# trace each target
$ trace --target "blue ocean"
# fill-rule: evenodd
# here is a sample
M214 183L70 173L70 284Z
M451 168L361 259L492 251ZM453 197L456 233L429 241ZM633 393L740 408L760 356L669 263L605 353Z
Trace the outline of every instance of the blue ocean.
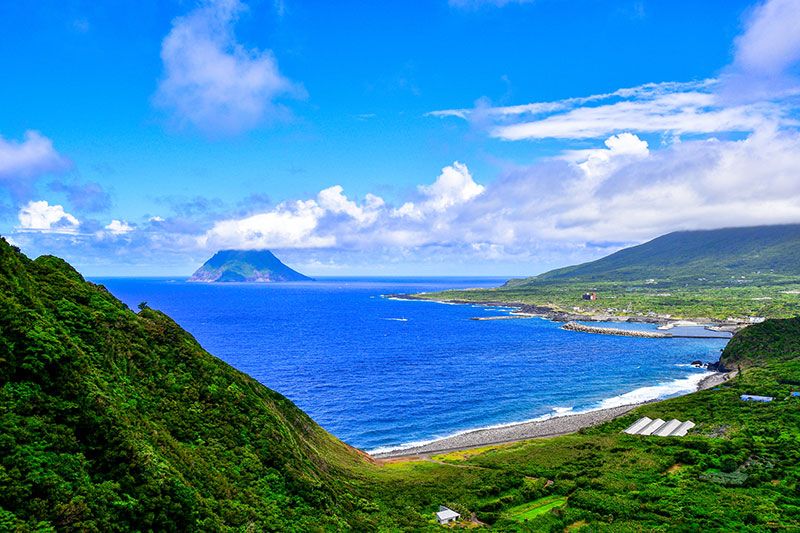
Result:
M599 335L560 330L559 324L539 318L477 321L470 318L508 315L508 309L391 299L384 295L456 288L498 286L504 280L487 278L385 279L323 279L315 282L276 284L191 284L182 279L110 279L95 279L132 308L143 302L170 315L211 353L291 399L331 433L352 445L372 452L423 442L467 430L629 403L690 392L706 372L689 365L694 360L717 360L726 339L653 339ZM637 324L630 327L654 329L651 325Z

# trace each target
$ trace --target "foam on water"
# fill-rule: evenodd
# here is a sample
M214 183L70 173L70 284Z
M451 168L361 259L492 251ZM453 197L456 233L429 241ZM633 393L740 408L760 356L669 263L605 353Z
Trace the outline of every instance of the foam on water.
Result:
M602 401L598 405L597 409L603 409L641 403L657 399L662 399L689 393L696 391L699 384L704 378L715 373L706 371L701 373L692 374L686 377L677 379L664 383L660 383L656 385L641 387L627 393L612 397Z
M462 430L446 435L424 440L409 442L394 446L384 446L367 451L370 455L406 450L434 443L440 440L458 436L476 431L496 429L528 423L537 422L559 417L587 413L612 408L639 404L655 400L659 400L695 392L699 384L704 378L715 373L713 372L704 372L653 386L641 387L632 391L603 400L590 407L576 411L571 407L556 407L549 413L530 419L519 421L485 426Z

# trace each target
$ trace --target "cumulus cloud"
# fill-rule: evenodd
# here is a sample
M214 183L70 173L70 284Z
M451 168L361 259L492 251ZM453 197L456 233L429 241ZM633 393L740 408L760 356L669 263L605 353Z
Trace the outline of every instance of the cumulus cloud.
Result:
M234 33L234 26L246 6L237 0L209 0L185 16L176 18L170 32L162 42L161 56L164 68L164 74L155 97L156 104L171 111L176 122L181 125L188 124L210 134L233 134L253 128L265 120L285 114L285 110L276 100L282 97L302 96L303 89L281 74L273 53L268 50L249 49L237 42Z
M339 250L370 251L390 249L401 255L407 250L425 250L429 253L465 254L498 261L558 253L583 257L676 230L800 221L800 183L796 178L800 163L800 136L796 131L762 130L739 140L688 140L652 152L635 134L625 133L609 137L598 148L572 153L527 167L512 169L485 187L475 182L465 164L448 165L431 185L419 186L420 200L397 207L382 201L369 210L366 202L358 203L346 197L340 187L330 187L313 199L280 204L273 211L219 223L203 237L203 246L302 248L335 247Z
M314 199L283 202L268 211L251 214L245 217L231 218L217 222L197 240L201 247L250 249L271 248L328 248L339 245L346 245L352 236L374 224L386 209L384 199L371 193L366 195L363 202L359 203L347 197L339 184L321 190Z
M420 220L429 212L442 212L453 206L467 202L484 192L485 187L475 182L466 165L455 161L453 164L442 169L441 173L432 185L418 185L418 191L423 199L418 202L407 202L397 209L393 211L393 215L399 217L408 217Z
M0 184L6 186L13 194L20 194L28 188L31 181L45 174L62 172L70 168L70 161L56 151L51 140L38 132L29 129L24 135L24 140L20 142L6 139L0 136Z
M567 160L575 161L588 177L601 177L608 174L627 158L636 158L649 155L648 143L632 133L625 132L610 137L604 141L606 148L565 151L562 157Z
M310 199L286 201L256 213L219 219L202 231L177 229L172 223L153 218L145 231L124 232L132 248L148 254L203 254L223 248L293 250L297 257L326 262L335 256L337 265L350 261L419 262L477 261L526 263L534 274L538 265L556 266L589 259L674 230L800 222L800 134L794 129L760 130L738 140L694 139L652 150L634 133L622 133L597 142L596 148L568 153L523 167L512 167L484 186L476 182L466 165L458 162L444 168L434 181L418 187L418 199L399 205L370 194L359 200L348 197L339 185L326 188ZM51 229L57 225L74 230L78 222L61 208L42 202L33 206L30 211L47 213L35 222L32 214L20 227ZM119 219L99 234L98 239L112 230L133 227ZM89 241L95 234L74 237ZM407 213L399 213L408 203Z
M384 206L384 199L370 193L366 195L364 205L360 206L354 201L348 199L343 193L343 189L339 184L320 191L317 198L317 202L321 208L331 213L345 215L353 219L360 225L368 225L373 223L377 220L380 208Z
M113 219L109 224L105 226L105 230L114 235L120 235L128 233L136 229L131 225L125 221Z
M330 247L336 244L336 236L320 236L315 233L320 219L326 211L313 200L282 203L275 210L238 219L231 219L218 222L198 240L202 247L213 249L222 248L252 249L269 248L309 248Z
M773 132L756 133L740 141L694 141L675 144L668 148L626 159L590 187L586 187L585 169L573 163L560 171L560 183L537 191L539 197L526 199L497 223L524 229L518 218L520 213L532 214L536 222L525 237L517 230L516 236L518 240L584 243L607 240L635 242L675 230L792 222L800 221L800 184L792 178L800 166L800 158L795 151L800 147L800 139L796 132ZM537 166L514 175L491 190L492 194L508 198L525 183L536 186L546 168Z
M18 216L19 224L18 229L24 231L33 231L63 233L74 233L77 229L80 223L74 216L64 210L63 206L59 205L51 205L46 201L30 201L19 210Z
M369 247L399 247L427 245L438 241L443 236L442 231L452 223L451 216L459 216L455 206L462 206L472 201L485 191L485 187L475 182L467 166L462 163L456 162L444 168L434 182L417 188L418 199L404 204L398 208L386 203L382 197L369 193L360 202L346 196L343 187L336 185L321 190L315 198L284 202L267 211L217 222L198 240L199 246L211 248L230 247L249 249L266 248L299 249L336 247L351 250L363 250Z

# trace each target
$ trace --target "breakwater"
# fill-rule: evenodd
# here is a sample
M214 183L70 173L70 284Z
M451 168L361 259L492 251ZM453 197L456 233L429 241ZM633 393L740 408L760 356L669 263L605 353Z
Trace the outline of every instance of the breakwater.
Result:
M647 338L668 338L673 336L669 334L661 332L631 330L627 329L590 326L571 321L564 324L560 329L597 334L612 335Z

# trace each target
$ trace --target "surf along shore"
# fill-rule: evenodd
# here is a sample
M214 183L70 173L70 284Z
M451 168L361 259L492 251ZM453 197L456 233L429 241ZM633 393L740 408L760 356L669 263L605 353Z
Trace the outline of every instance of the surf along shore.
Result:
M371 454L374 459L381 460L425 458L431 455L539 438L554 437L574 433L582 429L615 419L642 405L662 401L656 399L644 402L553 417L545 419L469 431L440 439L418 446L402 448ZM697 391L715 387L735 376L736 372L715 372L706 376L698 383Z
M370 454L377 461L423 458L431 455L539 438L555 437L577 432L581 429L607 422L625 414L641 405L658 402L663 399L655 399L646 401L619 406L551 417L541 420L536 420L467 431L416 446L402 447ZM619 321L667 324L681 322L661 319L655 320L641 317L622 319L618 317L591 317L572 315L556 311L551 308L502 302L477 304L469 301L449 300L441 303L475 305L513 309L509 315L490 318L495 319L528 318L538 317L557 322L588 321ZM697 385L697 391L715 387L736 375L736 371L718 371L705 376ZM393 294L383 296L389 298L435 302L437 301L408 294ZM585 327L594 333L619 334L615 331L605 331L601 328ZM671 337L659 332L654 337Z

